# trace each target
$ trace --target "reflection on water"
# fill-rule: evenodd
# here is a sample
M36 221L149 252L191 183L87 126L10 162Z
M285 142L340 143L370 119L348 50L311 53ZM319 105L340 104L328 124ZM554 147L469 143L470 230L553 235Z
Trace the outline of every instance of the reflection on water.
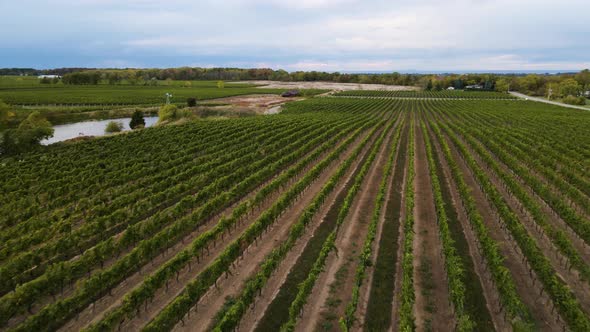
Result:
M108 123L112 121L118 122L123 125L123 131L127 131L130 130L129 123L132 118L120 118L118 119L114 119L94 121L89 121L53 126L54 130L54 136L46 140L41 141L41 144L46 145L74 138L82 136L106 136L105 129ZM153 117L144 117L146 125L146 127L152 127L157 121L159 117L155 116Z

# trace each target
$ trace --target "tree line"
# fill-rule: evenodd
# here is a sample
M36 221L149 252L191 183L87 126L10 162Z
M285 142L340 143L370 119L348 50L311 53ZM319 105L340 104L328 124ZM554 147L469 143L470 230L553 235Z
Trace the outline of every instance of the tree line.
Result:
M456 89L463 89L469 86L478 86L481 90L517 91L532 95L554 98L565 97L569 95L577 96L586 91L590 90L590 70L586 69L578 72L551 74L494 74L478 73L456 74L449 73L443 74L404 74L396 72L388 73L352 73L305 71L288 72L282 69L258 68L247 69L239 68L210 68L180 67L161 69L106 69L84 68L63 68L40 70L29 68L6 68L0 69L0 75L34 75L51 74L63 76L63 83L68 84L118 84L157 85L158 81L173 80L263 80L286 81L325 81L343 83L401 85L408 86L419 86L427 90L440 90L452 87Z

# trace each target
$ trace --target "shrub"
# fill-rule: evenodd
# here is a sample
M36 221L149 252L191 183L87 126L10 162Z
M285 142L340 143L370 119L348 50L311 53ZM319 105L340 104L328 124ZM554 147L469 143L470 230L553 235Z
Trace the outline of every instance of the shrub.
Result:
M584 97L576 97L572 95L568 95L568 96L562 99L563 103L573 105L585 105L586 103L586 98Z
M172 104L170 104L162 106L158 112L159 120L158 119L159 122L170 121L175 120L177 116L177 112L178 110L177 106Z
M123 126L120 122L114 121L112 121L108 123L105 129L105 132L108 133L112 133L121 132L123 128Z
M193 97L192 98L188 98L187 101L187 106L190 107L195 107L197 103L197 99Z
M133 114L132 115L131 120L129 125L131 129L142 128L146 127L145 126L145 121L143 115L143 113L139 110L135 110Z

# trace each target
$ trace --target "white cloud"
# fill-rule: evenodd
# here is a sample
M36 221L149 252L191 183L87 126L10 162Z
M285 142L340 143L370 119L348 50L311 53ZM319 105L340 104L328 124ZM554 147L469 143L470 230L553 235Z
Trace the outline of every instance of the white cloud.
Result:
M153 0L57 0L49 2L36 0L0 3L0 11L23 13L9 16L3 21L12 29L0 29L1 50L42 43L60 45L69 53L102 54L134 63L134 57L141 55L168 56L193 56L195 62L211 63L212 59L199 60L204 56L256 58L251 63L282 64L291 68L333 68L337 70L362 70L379 66L395 68L423 68L435 66L466 68L473 65L479 68L533 66L559 66L584 64L579 59L590 52L586 39L590 31L586 12L575 8L587 8L587 0L563 0L559 2L544 0L450 0L446 1L424 0L300 0L296 1L274 0L199 0L170 0L165 2ZM52 23L43 25L42 30L27 22L40 20L52 17Z

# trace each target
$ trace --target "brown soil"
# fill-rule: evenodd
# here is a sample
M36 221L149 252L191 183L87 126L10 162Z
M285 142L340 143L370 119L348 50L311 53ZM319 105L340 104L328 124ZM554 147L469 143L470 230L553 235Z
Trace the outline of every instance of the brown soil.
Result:
M465 182L471 189L471 194L475 201L487 227L490 235L499 245L500 250L505 259L505 265L510 270L519 295L523 302L530 310L541 331L554 331L562 329L562 324L558 322L557 311L551 312L552 302L545 292L540 295L542 285L538 282L535 283L529 274L528 269L523 262L524 258L514 240L512 240L507 230L501 228L495 210L490 205L468 166L465 163L450 140L446 139L452 152L452 154L464 176ZM564 322L560 318L559 321Z
M231 275L226 278L222 278L218 283L218 288L213 288L198 302L198 309L192 311L189 318L185 320L185 324L180 323L176 325L175 330L180 331L197 331L206 330L211 323L213 318L223 305L227 296L237 296L242 289L247 279L256 273L259 265L276 246L287 238L290 227L298 218L301 212L311 201L336 170L339 161L335 161L306 191L305 195L287 210L273 226L265 236L265 240L251 246L241 260L236 263ZM344 153L344 158L348 157L356 144L354 144ZM356 142L360 142L360 137Z
M415 202L414 215L415 219L414 228L415 237L413 242L414 262L414 273L415 297L414 312L418 331L429 330L428 326L434 331L450 331L456 325L448 292L446 273L444 267L444 256L437 223L436 211L424 141L419 124L415 126L415 158L414 162L416 171L415 182Z
M354 199L349 213L341 227L336 240L336 250L331 253L322 274L326 278L321 278L316 283L310 297L314 299L305 306L302 317L298 322L296 330L301 331L310 331L319 328L319 324L328 316L341 318L351 297L354 286L355 273L359 255L362 249L374 208L376 195L377 195L387 157L388 148L387 143L383 143L380 148L378 154L361 185L360 191ZM337 321L332 321L330 331L339 331ZM386 136L384 142L389 142L395 127Z
M399 324L399 305L401 301L401 293L402 271L401 267L403 255L403 245L405 237L403 226L403 222L406 218L405 199L405 189L407 185L407 173L409 158L406 158L406 163L403 165L404 169L404 177L403 184L400 188L396 188L396 196L400 198L401 202L400 207L400 216L398 221L399 227L399 237L397 240L399 244L398 249L396 263L396 272L394 277L395 283L392 310L392 319L389 331L397 331ZM409 134L405 133L406 140L402 141L399 148L405 150L407 155ZM409 122L409 116L407 116L405 121Z
M250 95L227 97L213 100L208 104L220 104L220 106L215 106L215 108L243 111L253 111L259 114L274 114L272 113L266 113L270 110L274 109L278 106L290 101L296 101L306 99L302 97L290 98L282 97L278 95L261 94L259 95ZM209 105L207 108L211 108Z
M491 316L494 326L497 331L508 331L512 328L502 315L501 310L498 291L492 280L489 269L486 268L486 264L478 248L478 244L477 236L473 230L465 210L459 193L456 184L453 180L450 168L439 144L433 135L429 132L433 146L440 160L444 177L442 185L447 185L451 194L453 207L457 213L457 217L462 227L469 248L469 252L474 262L474 269L480 280L484 293L488 310Z
M356 329L361 330L364 325L373 279L374 265L366 268L366 277L360 289L359 303L358 305L356 319L354 327ZM388 182L385 199L376 232L371 255L371 261L375 262L377 258L379 239L382 237L383 227L385 220L387 209L387 200L391 198L393 194L393 174L395 174L396 168L402 166L395 162L394 162ZM401 144L401 137L395 151L394 161L397 161L399 157L399 153Z

